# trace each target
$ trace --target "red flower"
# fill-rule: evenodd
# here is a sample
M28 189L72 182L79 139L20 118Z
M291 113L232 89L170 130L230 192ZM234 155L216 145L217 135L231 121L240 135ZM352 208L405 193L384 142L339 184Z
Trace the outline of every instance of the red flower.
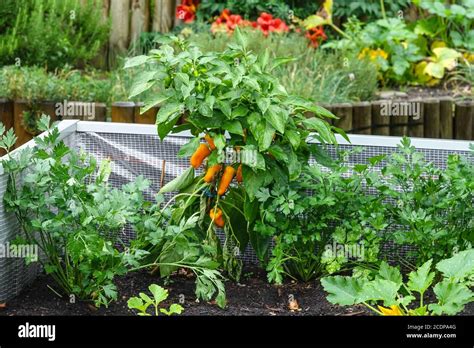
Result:
M271 32L287 32L290 30L289 29L285 22L278 18L272 18L274 17L270 14L263 12L257 20L256 27L261 30L264 34L266 36Z
M177 6L176 13L176 17L184 21L184 23L189 23L194 21L196 12L197 5L199 4L199 0L182 0L180 5Z
M318 26L320 27L314 27L308 30L305 35L310 41L310 45L315 48L316 48L320 45L322 41L326 41L327 37L322 26Z
M211 33L222 32L226 32L230 34L234 31L237 26L243 27L246 26L253 26L252 22L245 20L239 15L234 15L230 13L230 10L224 9L220 16L212 23L211 28Z
M256 22L245 20L239 15L235 15L231 14L229 10L225 9L217 19L213 23L211 26L211 33L222 32L226 32L230 34L234 31L237 26L242 27L252 27L261 30L266 37L270 32L288 32L289 29L285 22L278 18L274 18L271 14L266 13L262 13Z

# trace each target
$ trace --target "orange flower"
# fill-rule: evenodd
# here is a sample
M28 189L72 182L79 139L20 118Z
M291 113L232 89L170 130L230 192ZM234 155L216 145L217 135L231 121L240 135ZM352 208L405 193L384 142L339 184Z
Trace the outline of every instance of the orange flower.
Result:
M310 41L310 45L315 48L316 48L320 45L322 41L326 41L327 37L322 26L317 26L319 27L314 27L309 29L306 33L305 37L309 39Z

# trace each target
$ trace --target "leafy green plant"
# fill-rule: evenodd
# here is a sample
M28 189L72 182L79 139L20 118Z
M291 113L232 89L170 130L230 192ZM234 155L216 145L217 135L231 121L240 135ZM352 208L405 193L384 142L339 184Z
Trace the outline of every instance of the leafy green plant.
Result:
M151 316L147 311L150 306L154 306L154 315L157 316L161 313L165 315L170 316L174 314L181 314L183 310L182 306L178 304L171 304L169 309L163 308L159 308L160 304L168 298L168 291L160 286L155 284L151 284L148 288L153 297L154 298L150 298L146 293L140 293L138 297L131 297L127 302L129 308L138 311L138 316Z
M328 294L327 298L332 304L345 305L363 304L376 313L382 315L454 315L462 311L465 305L474 301L474 292L469 289L470 279L474 274L474 249L469 249L437 263L436 267L437 273L431 270L433 260L428 260L416 270L408 273L408 280L404 281L399 269L382 262L378 271L373 280L344 276L333 276L324 278L320 281ZM433 291L436 297L436 301L428 304L425 299L425 295L429 290ZM382 303L376 309L373 305L378 303Z
M132 254L143 253L143 257L134 265L134 269L150 269L152 274L159 272L161 277L168 278L181 267L193 272L196 277L196 297L209 302L215 295L217 304L221 307L225 307L226 302L223 278L218 269L219 263L214 261L217 252L212 246L203 244L202 238L199 237L199 229L197 225L198 217L193 216L186 220L182 220L178 226L171 223L171 217L176 208L168 208L162 205L165 197L158 195L156 204L146 208L141 217L132 223L137 236L131 243Z
M325 119L335 117L328 111L301 97L291 96L271 72L280 65L293 59L282 58L271 61L268 52L260 56L253 55L247 48L245 37L237 28L234 33L237 44L230 45L227 51L202 53L199 49L178 38L173 38L172 45L164 43L158 50L151 50L148 56L138 56L128 60L125 68L143 67L142 72L136 79L130 97L138 96L156 86L161 91L145 101L144 112L157 105L162 105L156 117L158 134L162 139L170 133L188 129L196 137L180 149L179 157L191 156L191 167L166 187L161 192L180 191L179 208L173 218L175 224L199 211L199 222L208 243L218 244L211 212L221 214L225 221L220 220L227 238L219 258L230 275L238 279L242 263L234 255L234 247L244 250L249 239L248 230L253 218L252 207L256 192L262 187L296 180L301 172L301 164L308 160L307 136L312 132L321 143L336 143L334 132L344 133L339 129L330 125ZM204 175L195 177L195 169L199 168L207 156L207 167L227 164L209 181L204 181ZM242 188L228 187L237 171L242 173ZM204 132L212 141L211 150L206 144L201 144L198 136ZM227 150L240 154L225 162ZM226 131L231 135L229 141L225 137ZM313 117L306 117L304 113L313 113ZM237 223L247 220L248 224Z
M81 71L68 68L63 69L59 69L54 72L48 72L45 68L31 67L4 66L0 71L0 95L13 100L20 99L28 102L33 110L38 102L47 101L61 102L64 100L73 101L96 102L110 103L111 101L126 100L128 99L125 93L118 93L117 90L124 90L127 82L123 73L116 72L106 73L94 70L87 70Z
M334 3L334 17L343 17L348 18L354 16L365 21L372 21L380 19L385 15L389 17L394 17L398 15L400 11L404 11L409 6L410 0L383 1L377 0L364 0L340 1L336 0Z
M377 67L366 59L359 59L357 55L347 50L313 50L308 48L307 39L300 35L293 33L285 35L270 35L266 38L260 31L243 31L248 43L248 49L258 55L263 55L267 49L272 60L282 56L295 57L295 60L275 68L272 73L286 89L288 93L305 97L321 103L333 103L369 100L374 96L377 89ZM229 42L235 43L235 38L224 34L211 35L208 31L191 35L188 39L204 52L216 51L220 52L225 50Z
M49 132L45 136L36 138L36 147L28 148L8 156L2 163L4 170L9 176L9 184L4 198L7 209L15 213L23 233L20 238L26 243L37 245L44 255L40 260L47 274L49 274L67 295L74 295L83 300L93 300L97 306L108 304L117 297L117 291L113 282L114 276L124 274L127 270L126 264L134 256L119 251L116 245L121 244L119 234L127 223L135 219L143 203L142 191L147 188L148 182L142 178L124 186L121 190L110 188L107 182L111 170L109 161L103 161L99 166L93 157L72 150L64 144L56 127L49 129L49 117L43 117L39 123L40 130ZM11 131L1 137L0 146L8 152L16 139ZM5 133L2 127L1 134Z
M415 248L408 255L414 257L417 265L421 265L430 259L437 262L450 256L458 250L464 250L472 246L474 242L474 212L473 208L474 166L468 159L458 155L449 155L446 170L440 170L431 163L425 161L422 154L415 149L408 138L404 138L399 146L400 151L389 156L387 165L382 169L383 177L373 183L383 197L392 199L395 204L388 205L390 224L396 227L395 232L386 234L386 238L393 241L398 245L409 245Z
M355 48L361 58L367 57L376 63L383 74L382 77L387 84L392 81L403 84L412 80L411 71L412 64L417 62L424 58L424 52L419 45L418 41L418 35L413 32L401 18L388 18L378 20L368 24L357 32L350 33L346 32L350 39L345 38L338 42L326 44L324 47L340 47Z
M269 281L281 283L284 275L307 281L320 275L333 273L354 264L372 263L377 262L380 244L380 233L387 226L384 217L385 213L381 198L365 194L363 183L371 180L372 174L369 169L381 159L373 158L370 165L358 165L354 174L349 173L350 167L344 163L352 153L341 153L338 162L325 157L324 161L328 168L317 165L305 166L300 179L285 186L276 187L272 190L262 189L256 194L260 204L260 219L255 224L255 229L258 234L266 238L267 242L262 250L267 251L270 237L275 241L267 267ZM256 252L265 263L262 253ZM317 153L321 157L321 149Z
M413 3L423 10L424 16L417 21L414 29L415 33L425 36L433 40L441 40L450 47L470 51L474 51L474 27L473 23L474 15L474 2L469 0L461 1L457 1L449 4L440 0L418 0Z
M17 1L15 12L16 18L8 22L8 26L0 34L0 63L4 65L19 63L23 65L38 65L42 66L46 64L48 69L53 69L67 65L77 66L94 58L107 38L109 29L108 24L103 24L101 12L97 10L98 2L94 0L83 1L75 0L59 1L51 0Z

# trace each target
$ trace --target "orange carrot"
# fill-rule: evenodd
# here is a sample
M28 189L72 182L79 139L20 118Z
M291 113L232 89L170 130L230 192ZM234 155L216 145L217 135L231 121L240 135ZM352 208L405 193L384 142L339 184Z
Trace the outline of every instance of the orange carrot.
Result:
M242 183L243 179L242 172L242 164L240 164L237 170L236 176L236 180L238 183Z
M205 137L205 139L209 145L210 149L213 150L216 148L216 147L213 140L209 134L206 134Z
M221 209L217 208L215 213L215 209L211 209L210 213L209 214L212 221L219 227L224 227L225 223L224 219L223 218Z
M235 170L232 166L227 166L224 171L224 174L222 175L218 190L218 195L224 195L227 190L234 176L236 171Z
M208 168L205 177L204 175L204 180L207 184L208 183L212 182L216 174L220 171L222 167L219 163Z
M190 164L196 169L201 165L204 160L211 152L208 147L204 144L200 144L198 148L195 152L191 157L190 160Z

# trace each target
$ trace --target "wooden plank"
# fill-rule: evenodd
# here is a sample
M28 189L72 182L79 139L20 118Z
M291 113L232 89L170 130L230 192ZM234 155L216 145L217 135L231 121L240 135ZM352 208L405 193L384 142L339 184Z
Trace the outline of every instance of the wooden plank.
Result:
M430 98L423 101L424 113L424 137L429 138L440 138L440 105L439 100L433 99Z
M409 117L408 134L409 137L416 137L420 138L424 137L424 104L420 101L422 100L415 100L420 103L419 104L419 113L418 117L415 115L411 117Z
M149 7L149 0L132 0L131 7L131 17L130 32L131 44L140 38L141 33L148 31L150 18Z
M131 102L116 102L112 104L111 112L111 116L112 122L125 123L134 123L135 113L135 103Z
M0 99L0 120L5 128L5 130L7 130L13 127L14 123L13 122L14 117L13 116L13 103L9 100L5 99L1 98L3 99ZM6 154L6 150L0 149L0 156L2 156Z
M31 133L25 129L24 124L24 112L28 112L35 111L44 114L49 115L52 121L57 120L56 113L55 103L51 102L44 102L33 104L23 100L16 100L13 107L14 115L14 123L13 127L16 135L18 139L15 146L18 147L25 143L33 138L37 134Z
M345 131L350 131L352 128L352 105L349 103L341 103L337 104L333 104L333 113L340 119L334 120L334 126L338 127L344 130Z
M107 40L100 49L96 57L94 57L91 63L95 68L104 69L104 70L108 69L108 55L109 43ZM102 14L101 19L101 23L106 24L109 19L110 0L95 0L99 6L101 5ZM87 2L84 0L81 2Z
M440 105L440 138L447 139L453 139L454 109L454 102L452 97L439 97Z
M152 26L152 30L155 32L160 32L165 33L170 31L173 27L175 19L176 7L176 0L155 0L153 17Z
M472 133L474 113L474 101L456 101L455 104L455 139L469 140L473 140Z
M0 99L0 120L3 124L6 130L10 129L13 125L13 102L7 99Z
M372 134L377 135L390 135L390 126L389 128L390 121L390 117L381 115L381 110L382 104L387 101L373 101L372 104Z
M405 106L411 105L409 101L401 100L386 100L385 103L386 115L390 120L390 135L395 136L404 136L408 135L408 124L410 116Z
M352 126L355 134L371 134L372 114L372 108L370 102L359 102L353 104Z
M107 120L107 105L104 103L95 103L95 116L94 121L106 122L105 121Z
M128 49L130 32L129 27L129 22L130 0L110 0L110 10L111 28L109 40L109 65L114 66L117 55L122 55L126 53Z
M142 114L140 114L140 108L145 104L141 103L136 103L135 108L134 121L135 123L144 124L155 124L156 122L156 115L159 109L158 107L154 107Z

